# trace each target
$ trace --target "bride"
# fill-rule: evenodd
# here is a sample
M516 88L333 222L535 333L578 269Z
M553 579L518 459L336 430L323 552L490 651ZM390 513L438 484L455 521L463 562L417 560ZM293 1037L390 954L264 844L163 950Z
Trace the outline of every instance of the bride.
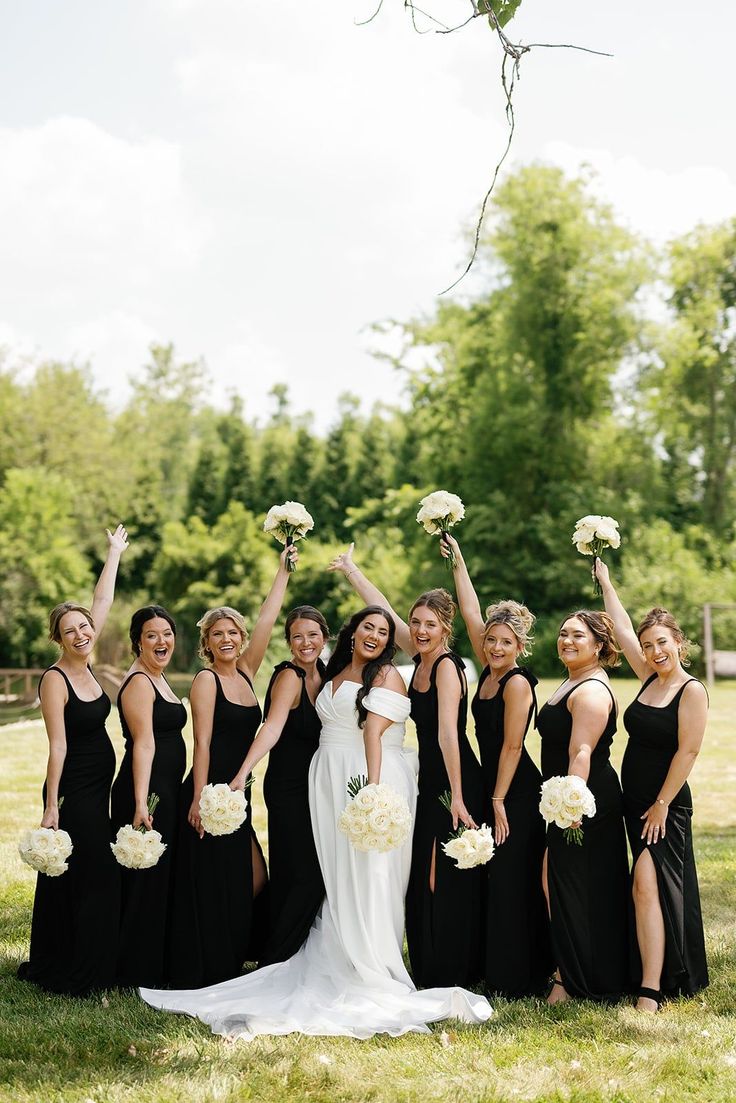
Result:
M214 1033L249 1039L257 1035L295 1033L366 1038L381 1031L395 1036L411 1031L428 1033L428 1023L452 1016L470 1022L483 1022L493 1013L486 999L458 987L417 991L403 963L404 900L411 861L411 841L388 853L356 851L337 828L337 819L346 803L349 777L367 773L369 782L383 781L405 796L413 816L417 793L414 769L402 748L409 703L401 677L391 663L395 650L393 618L380 606L369 606L355 614L340 632L315 706L323 723L319 747L312 760L309 778L309 802L316 846L327 896L303 946L291 959L207 988L181 991L140 990L143 998L155 1008L191 1014L210 1026Z

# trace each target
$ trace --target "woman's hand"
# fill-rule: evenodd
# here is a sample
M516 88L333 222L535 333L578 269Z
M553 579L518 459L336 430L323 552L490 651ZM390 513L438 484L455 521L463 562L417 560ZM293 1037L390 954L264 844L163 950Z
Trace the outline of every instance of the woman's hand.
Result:
M199 806L201 794L195 794L188 813L188 821L191 826L198 834L201 840L204 835L204 828L202 827Z
M127 530L122 524L119 524L112 534L109 529L105 530L110 550L122 554L129 546Z
M640 817L644 822L641 838L646 840L647 845L658 842L660 838L664 838L666 833L666 822L668 811L668 805L661 804L657 801Z
M239 790L244 792L247 778L247 775L237 774L229 784L229 788L234 791L238 791Z
M347 550L339 554L332 560L327 569L331 571L341 571L346 575L352 570L356 568L352 558L354 547L354 542L351 542Z
M287 571L295 568L298 562L299 554L295 543L285 545L285 546L280 555L280 563L282 568ZM289 568L288 563L291 562L293 567Z
M503 800L493 800L493 807L495 823L494 830L494 837L497 845L502 844L508 837L510 832L508 821Z
M459 544L455 538L448 533L440 535L439 545L441 554L445 559L449 559L454 552L456 562L462 555Z
M147 806L144 805L142 808L136 808L135 814L132 823L133 828L138 828L142 826L149 830L153 830L153 817L149 814Z
M450 812L452 818L453 830L457 830L459 822L466 827L475 829L477 826L464 804L462 798L453 796L452 798Z
M43 828L50 828L57 831L59 827L59 811L58 806L47 806L44 811L40 826Z
M610 584L610 577L608 567L600 557L595 556L591 570L593 578L599 582L602 589Z

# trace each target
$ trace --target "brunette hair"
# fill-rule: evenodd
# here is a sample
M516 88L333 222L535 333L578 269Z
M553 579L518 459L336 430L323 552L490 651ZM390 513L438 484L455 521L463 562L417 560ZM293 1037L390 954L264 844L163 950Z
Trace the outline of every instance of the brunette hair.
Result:
M388 640L383 651L364 665L362 672L362 685L356 697L356 708L358 713L359 727L363 727L367 718L367 710L364 706L363 701L381 668L391 663L396 651L395 636L395 622L389 612L381 606L372 605L363 608L356 613L343 625L338 634L333 652L328 662L324 676L324 682L330 681L350 664L352 653L352 638L356 630L363 621L369 617L379 615L386 619L389 631Z
M689 665L688 655L691 642L687 637L672 614L668 611L659 607L654 607L642 619L636 630L639 642L644 631L655 626L661 626L667 628L672 633L678 646L680 661L684 667Z
M132 614L129 633L133 653L137 658L140 654L140 641L144 624L148 621L157 618L161 618L167 621L176 637L176 627L174 619L168 611L159 605L148 605L137 610Z
M87 608L72 602L63 602L54 606L49 615L49 639L57 644L61 645L60 621L66 613L73 612L80 612L88 621L93 630L95 630L95 625L91 613Z
M531 633L536 618L526 606L512 599L506 599L488 606L485 612L485 621L483 631L483 643L492 628L496 625L506 625L512 631L518 642L520 649L520 655L526 657L531 653L531 649L534 639Z
M577 610L566 616L560 626L560 631L564 624L571 619L576 618L582 621L600 645L598 657L600 665L613 668L620 665L620 658L621 650L618 646L614 632L614 623L611 617L605 612L592 610Z
M200 634L197 653L199 657L209 662L213 661L213 655L207 644L209 631L217 620L226 618L232 620L240 632L242 637L241 654L248 640L248 634L245 619L240 612L231 607L223 606L207 610L201 619L197 622L197 626L200 630Z
M409 612L409 620L418 607L427 607L435 614L446 634L448 646L452 641L452 628L457 609L454 600L445 588L435 588L421 594L414 602Z
M302 605L296 607L289 612L286 618L284 629L285 641L290 644L290 635L291 629L295 621L299 619L307 619L313 621L319 626L326 641L330 639L330 631L326 619L320 611L311 605Z

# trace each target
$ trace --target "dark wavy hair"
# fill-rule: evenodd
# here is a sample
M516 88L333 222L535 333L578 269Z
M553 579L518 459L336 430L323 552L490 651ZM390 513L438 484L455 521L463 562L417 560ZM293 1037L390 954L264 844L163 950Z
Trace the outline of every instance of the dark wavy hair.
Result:
M159 605L149 605L136 610L132 615L129 633L133 652L136 657L140 655L140 642L144 625L147 621L157 618L161 618L167 621L176 637L176 625L174 619L168 611Z
M325 682L329 681L345 669L352 662L352 638L357 628L367 617L381 615L387 622L389 631L388 640L383 651L364 665L362 673L362 685L356 697L356 705L359 727L363 727L367 718L367 710L363 704L363 700L370 690L373 682L381 668L391 663L396 651L394 619L386 609L377 605L371 605L360 610L351 617L339 631L333 652L328 662L324 677Z

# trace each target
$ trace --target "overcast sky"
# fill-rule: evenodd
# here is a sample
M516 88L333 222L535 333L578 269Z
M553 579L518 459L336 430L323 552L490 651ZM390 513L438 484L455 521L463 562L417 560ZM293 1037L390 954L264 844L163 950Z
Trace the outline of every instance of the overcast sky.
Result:
M174 342L181 356L206 358L213 380L213 402L239 390L250 416L266 417L273 383L288 382L295 411L315 410L320 427L328 423L340 391L351 390L369 404L399 399L400 381L388 366L369 357L372 322L432 312L437 294L465 267L465 231L471 223L505 139L498 45L480 19L456 35L415 34L399 0L384 0L384 11L367 27L354 24L371 13L372 0L0 0L0 341L14 354L87 360L115 403L125 398L126 379L140 370L151 341ZM733 140L735 8L714 0L689 5L679 0L526 0L508 30L521 41L572 42L614 53L613 59L561 50L537 50L525 58L517 94L517 129L511 166L542 159L573 171L583 162L598 170L600 191L629 226L657 241L736 214L736 144ZM423 7L457 22L470 9L466 0L424 0Z

